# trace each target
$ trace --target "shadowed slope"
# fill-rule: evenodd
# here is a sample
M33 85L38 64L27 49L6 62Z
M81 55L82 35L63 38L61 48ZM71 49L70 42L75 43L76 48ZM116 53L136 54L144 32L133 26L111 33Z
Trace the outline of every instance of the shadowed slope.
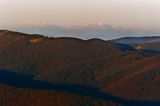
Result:
M136 70L138 70L138 66L140 69L140 67L142 68L138 71L134 71L134 72L126 76L125 76L121 79L117 81L113 82L109 85L107 85L105 90L109 91L107 92L113 92L111 93L117 95L122 96L127 98L138 99L155 100L160 100L160 96L159 91L160 87L159 82L160 84L159 76L160 78L160 60L159 62L160 57L158 56L154 56L140 61L133 65L132 64L131 70L135 68Z
M35 90L28 88L17 88L4 85L0 85L0 105L3 106L83 106L81 105L86 106L90 105L95 106L120 106L120 104L114 103L112 101L99 99L92 97L70 93L59 91L43 90L39 89Z
M65 92L70 93L71 97L74 94L82 95L84 97L84 96L88 96L86 102L87 102L88 99L92 99L88 102L92 103L93 100L93 103L96 98L98 102L100 100L104 103L103 106L106 103L111 104L109 105L119 104L127 106L134 106L138 105L145 106L159 105L160 103L159 101L141 101L127 100L117 97L111 95L100 91L98 89L87 86L81 85L76 85L58 84L52 84L45 82L34 80L27 76L16 73L10 71L4 70L0 70L0 76L1 74L0 81L0 82L5 84L14 86L15 87L19 87L16 89L17 88L12 89L7 87L4 89L4 86L0 86L0 89L5 91L1 94L0 99L2 106L7 103L3 103L4 101L8 101L2 98L4 98L8 95L11 101L8 103L14 103L14 101L13 97L17 98L16 95L20 97L22 97L21 91L22 93L23 91L25 95L29 95L27 96L28 98L33 97L27 92L33 92L33 95L37 95L36 97L37 99L41 99L40 97L44 95L51 96L53 99L53 93L58 91L59 92L57 93L62 92L62 95L64 91ZM22 100L18 102L22 103L21 101L25 101L26 96L24 99L19 99ZM14 97L13 94L15 92L17 93ZM36 90L34 93L32 89ZM77 99L79 100L83 100L85 98L81 99ZM5 94L3 96L3 93L7 93ZM82 103L86 101L82 101L81 101ZM39 92L39 94L35 93L38 92ZM112 102L107 102L107 101L111 101ZM10 96L7 94L11 94ZM64 102L66 101L62 101L62 103ZM49 89L50 91L50 92L48 91ZM30 103L32 103L31 100ZM51 103L50 100L49 103ZM75 104L78 105L80 104ZM86 103L84 104L86 105Z

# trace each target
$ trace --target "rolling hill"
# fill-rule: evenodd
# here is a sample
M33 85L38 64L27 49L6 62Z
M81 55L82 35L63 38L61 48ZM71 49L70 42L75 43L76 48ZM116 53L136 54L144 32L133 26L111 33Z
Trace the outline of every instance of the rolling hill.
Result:
M5 31L0 34L0 40L1 44L0 51L1 56L0 63L0 67L2 68L14 70L19 70L23 73L34 75L35 75L42 72L52 70L66 66L73 63L82 62L90 60L93 60L109 56L118 54L124 51L128 51L133 50L133 48L129 46L125 45L120 45L114 44L97 39L91 39L86 41L84 40L73 38L48 38L43 36L33 35L28 35L21 33L6 31Z

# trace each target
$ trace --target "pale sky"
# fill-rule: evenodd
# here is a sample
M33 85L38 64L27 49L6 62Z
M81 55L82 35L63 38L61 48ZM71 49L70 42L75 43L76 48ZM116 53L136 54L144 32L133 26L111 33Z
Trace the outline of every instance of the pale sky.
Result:
M19 25L35 25L41 23L47 25L45 24L56 25L83 25L91 23L95 23L98 22L114 26L119 26L123 28L142 30L160 31L160 0L0 0L0 27L3 27Z

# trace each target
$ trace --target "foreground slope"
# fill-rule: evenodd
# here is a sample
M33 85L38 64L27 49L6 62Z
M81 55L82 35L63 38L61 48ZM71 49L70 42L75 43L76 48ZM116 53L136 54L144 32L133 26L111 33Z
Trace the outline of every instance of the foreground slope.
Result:
M65 92L56 91L40 90L26 89L20 88L16 88L0 84L0 105L3 106L47 106L45 105L50 106L120 106L119 104L111 102L111 101L97 99L95 98L81 95L73 94Z
M135 106L139 105L144 106L158 106L160 103L160 101L151 101L133 100L129 100L114 96L111 95L101 91L99 89L87 86L81 85L61 84L53 84L42 81L35 80L26 75L21 74L6 70L0 70L0 81L4 84L0 84L0 92L1 96L0 100L1 106L15 105L18 106L24 105L25 106L35 105L42 106L47 105L66 106L74 105L79 106L80 105L86 106L90 105L94 106L104 106L102 105L109 106L121 105L124 106Z

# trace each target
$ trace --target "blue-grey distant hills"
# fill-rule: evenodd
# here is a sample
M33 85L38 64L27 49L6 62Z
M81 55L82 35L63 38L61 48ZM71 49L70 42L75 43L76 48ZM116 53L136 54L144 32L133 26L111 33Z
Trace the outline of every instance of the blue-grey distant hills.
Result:
M126 44L140 44L153 43L160 42L160 36L154 36L150 37L125 37L112 40L110 41L112 42Z
M30 34L39 34L48 36L53 37L72 37L84 39L99 38L99 39L108 40L124 37L135 37L152 36L159 36L160 34L160 32L148 32L134 31L126 30L122 28L119 28L108 25L100 25L96 23L95 24L91 24L78 26L72 26L68 27L53 25L41 25L33 26L35 25L26 26L22 26L10 28L10 29L15 31L22 32Z
M125 37L112 40L109 41L116 43L125 44L126 44L134 46L136 49L142 49L156 51L160 51L160 36L153 36L151 37Z

